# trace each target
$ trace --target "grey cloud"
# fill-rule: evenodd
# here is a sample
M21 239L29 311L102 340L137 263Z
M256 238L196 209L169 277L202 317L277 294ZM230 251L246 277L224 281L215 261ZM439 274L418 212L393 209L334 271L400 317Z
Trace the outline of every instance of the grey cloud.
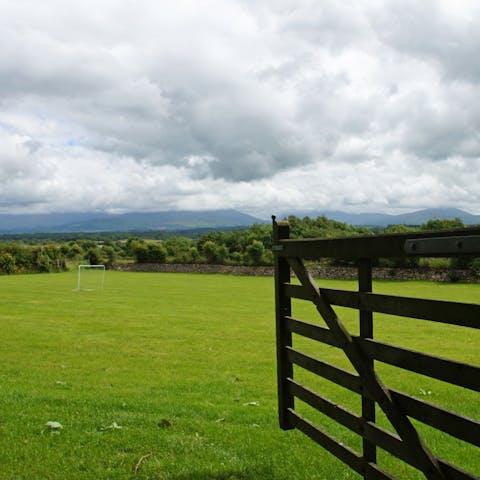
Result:
M337 51L368 40L368 23L366 19L366 11L354 3L348 2L323 1L312 8L312 4L300 5L292 9L289 14L284 16L279 28L280 34L287 33L291 34L298 40L305 41L313 49L325 48L333 51Z
M34 153L38 151L42 146L42 144L41 142L29 139L23 142L23 146L27 149L29 153Z
M300 134L289 118L282 118L274 108L268 112L268 98L251 99L249 92L241 86L232 92L232 85L222 87L218 87L215 92L203 91L199 86L194 93L178 89L172 92L158 87L157 95L137 95L125 102L122 96L122 89L98 97L94 96L86 103L75 102L74 113L67 114L68 104L63 105L63 114L83 126L87 130L88 142L93 148L150 161L154 164L180 164L182 158L193 155L212 156L218 160L209 165L209 175L241 181L270 175L277 170L312 161L298 141ZM195 77L195 72L185 71L185 75Z
M309 148L298 144L299 133L291 114L277 109L282 95L267 87L268 83L259 82L253 72L243 71L244 78L237 78L228 71L237 61L233 58L225 65L211 63L209 50L217 48L212 44L197 47L197 52L180 49L177 58L172 59L169 52L160 45L156 67L149 71L138 72L127 68L105 49L98 49L91 41L80 45L75 42L57 41L54 35L44 32L19 32L9 30L6 35L9 45L0 64L5 81L2 85L12 106L15 97L30 105L41 103L42 96L48 104L49 114L56 116L58 122L71 125L71 129L81 133L83 145L103 151L150 161L155 164L179 164L182 158L191 155L210 155L218 160L210 165L209 175L241 181L267 176L279 170L314 161ZM24 46L20 55L14 56L20 44ZM139 44L139 55L149 55ZM201 62L202 55L207 59L208 66ZM275 104L269 109L272 100Z
M471 100L476 95L480 88L455 84L438 84L402 91L389 101L389 107L377 117L385 126L385 132L389 132L393 135L388 147L399 150L408 155L414 155L421 161L433 160L442 161L454 156L458 156L478 158L480 153L480 131L479 127L480 107Z
M121 73L121 68L112 56L103 51L84 46L60 43L49 36L47 32L23 31L2 28L0 32L2 40L2 49L0 55L0 97L7 98L17 98L23 95L46 96L69 98L88 95L94 92L105 91L115 83L115 77Z
M452 12L447 8L442 8L440 3L433 0L419 2L412 0L405 1L400 3L391 0L387 2L388 7L373 17L372 24L382 40L388 45L407 55L422 58L438 67L449 81L462 80L478 84L480 80L480 65L476 58L480 49L480 7L472 3L464 14L463 21L455 21L454 13L456 6L454 2L450 5Z

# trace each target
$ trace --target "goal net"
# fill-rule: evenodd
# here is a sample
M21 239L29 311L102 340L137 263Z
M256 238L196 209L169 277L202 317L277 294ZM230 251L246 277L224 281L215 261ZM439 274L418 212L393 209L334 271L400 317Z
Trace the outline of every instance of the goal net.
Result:
M84 290L92 291L95 290L103 290L104 286L105 274L105 265L78 265L77 287L77 291Z

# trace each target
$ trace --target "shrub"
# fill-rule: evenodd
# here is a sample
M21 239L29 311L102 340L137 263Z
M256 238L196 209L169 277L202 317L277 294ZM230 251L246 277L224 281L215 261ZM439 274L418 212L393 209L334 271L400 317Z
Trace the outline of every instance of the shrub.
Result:
M480 277L480 257L477 257L472 260L470 267L473 272L475 275Z
M115 262L117 254L114 248L113 247L108 245L103 248L103 254L105 258L105 262L108 267L112 267L110 266Z
M189 250L189 256L190 258L192 263L198 262L200 255L197 248L192 246Z
M260 265L262 262L262 258L264 254L265 250L263 243L258 240L253 240L251 244L247 246L246 250L246 254L248 259L248 263L255 265Z
M134 256L137 263L165 263L167 255L167 251L162 245L153 243L137 243L134 249Z
M41 272L50 272L53 268L53 264L52 260L46 252L42 251L40 251L37 257L36 266L37 264L37 270Z
M454 270L450 270L448 273L447 278L448 281L452 283L456 283L460 281L462 279L461 275L458 271Z
M1 254L0 255L0 272L6 274L11 274L15 272L15 259L11 254L7 253L3 253Z
M203 245L202 250L204 256L205 256L207 263L211 264L216 263L218 246L211 240L207 240Z
M447 269L451 268L452 264L452 258L444 258L426 257L419 259L419 267L429 269Z
M102 254L98 248L96 247L92 247L90 248L89 248L86 254L86 257L90 264L91 265L95 265L102 264Z
M231 264L236 265L241 265L243 262L243 256L240 252L236 251L234 251L234 252L230 254L230 258Z

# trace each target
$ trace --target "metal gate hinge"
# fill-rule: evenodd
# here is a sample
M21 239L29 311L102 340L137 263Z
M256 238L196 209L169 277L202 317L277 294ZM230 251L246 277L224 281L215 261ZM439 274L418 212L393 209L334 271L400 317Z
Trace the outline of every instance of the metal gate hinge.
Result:
M439 255L443 254L447 255L470 254L480 254L480 236L475 235L473 236L457 236L411 239L405 241L404 248L405 252L410 255Z

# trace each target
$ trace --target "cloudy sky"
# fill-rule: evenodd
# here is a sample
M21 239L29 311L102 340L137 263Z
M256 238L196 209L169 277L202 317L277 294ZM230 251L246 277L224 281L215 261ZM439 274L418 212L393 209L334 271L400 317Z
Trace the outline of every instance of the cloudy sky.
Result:
M138 0L0 0L0 213L106 210L110 212L232 208L261 216L298 209L399 212L451 205L480 214L480 1L382 0L363 1L213 0L170 1Z

